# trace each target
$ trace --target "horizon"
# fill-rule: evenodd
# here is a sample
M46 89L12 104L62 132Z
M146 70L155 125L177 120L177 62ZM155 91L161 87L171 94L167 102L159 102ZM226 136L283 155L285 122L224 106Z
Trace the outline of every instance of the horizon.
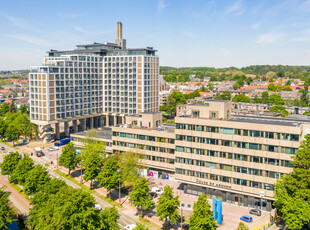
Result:
M184 0L165 0L143 1L138 0L129 2L123 0L116 3L105 1L94 1L94 4L88 4L71 0L64 2L57 0L52 4L32 0L25 2L20 0L16 2L4 2L0 11L0 25L4 32L0 37L0 71L28 69L32 66L41 65L46 52L51 49L62 50L74 49L75 45L97 42L114 42L116 35L116 23L120 20L123 24L123 33L129 47L136 48L151 46L158 51L161 66L173 66L177 68L202 67L228 68L232 66L239 68L254 65L274 65L307 66L310 61L310 25L307 21L310 15L310 0L263 1L257 2L247 0L221 1L222 2L197 0L190 3Z

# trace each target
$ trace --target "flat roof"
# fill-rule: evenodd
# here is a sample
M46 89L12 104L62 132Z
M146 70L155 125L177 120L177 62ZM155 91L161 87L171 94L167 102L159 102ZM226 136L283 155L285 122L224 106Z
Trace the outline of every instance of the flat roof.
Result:
M92 138L97 138L101 139L112 140L112 129L110 128L105 128L101 129L93 129L92 131L96 132L95 133L94 137ZM86 138L87 131L81 131L83 132L73 133L70 135L74 136L74 135L84 138Z
M251 116L236 115L229 121L243 122L254 123L258 124L262 124L277 125L284 126L299 127L301 124L305 124L310 123L310 118L309 120L299 119L279 118L271 117Z

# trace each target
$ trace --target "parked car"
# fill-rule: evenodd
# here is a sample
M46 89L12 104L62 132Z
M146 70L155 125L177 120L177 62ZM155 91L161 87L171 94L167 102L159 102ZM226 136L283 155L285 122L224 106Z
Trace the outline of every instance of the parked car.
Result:
M157 197L158 196L156 192L150 192L150 196L152 200L153 199Z
M244 216L241 216L240 220L242 220L246 222L251 223L253 221L252 217L246 215L242 215Z
M163 192L160 188L156 187L153 187L151 191L156 193L158 195L162 195L163 193Z
M8 154L12 153L12 151L7 151L7 155Z
M251 209L249 212L249 213L254 215L261 216L261 211L258 209Z
M5 147L1 146L0 148L3 152L5 149Z
M53 147L49 147L48 150L51 151L59 150L59 147L55 146L51 146Z
M126 226L125 225L124 229L128 230L132 230L137 226L135 224L131 224Z

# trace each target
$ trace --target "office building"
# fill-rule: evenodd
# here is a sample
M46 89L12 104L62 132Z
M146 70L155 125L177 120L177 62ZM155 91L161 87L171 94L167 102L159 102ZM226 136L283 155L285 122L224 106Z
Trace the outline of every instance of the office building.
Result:
M55 131L56 139L60 139L60 123L64 123L65 136L68 136L70 132L70 126L72 122L72 131L76 132L80 129L84 130L88 128L108 126L124 123L126 115L151 111L156 112L159 107L159 59L152 47L133 49L126 48L126 41L122 37L122 22L117 23L117 38L115 43L96 43L84 45L77 45L75 50L63 51L52 50L48 52L48 56L44 58L43 65L32 67L29 75L30 99L30 117L32 122L40 126L47 134L44 138L50 138L51 125L55 126Z

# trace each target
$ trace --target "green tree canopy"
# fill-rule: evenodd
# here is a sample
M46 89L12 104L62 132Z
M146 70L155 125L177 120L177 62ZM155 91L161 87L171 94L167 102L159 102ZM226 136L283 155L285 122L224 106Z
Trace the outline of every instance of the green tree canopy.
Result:
M72 142L70 142L62 148L62 153L59 159L59 163L57 163L61 166L65 166L63 167L68 168L68 175L71 175L71 170L74 170L77 166L79 162L79 158L77 154L76 153L76 148Z
M264 104L269 104L269 95L268 91L264 91L263 93L262 91L262 96L261 103Z
M70 187L62 186L58 192L54 194L49 194L47 198L44 202L40 203L36 203L30 211L29 218L27 222L32 229L74 229L89 230L104 229L108 230L109 228L106 227L103 220L103 214L98 210L94 208L95 203L95 199L87 192L81 189L74 189Z
M117 172L119 168L119 166L116 160L114 155L110 155L107 159L101 171L97 177L97 179L100 184L99 185L107 189L108 192L110 192L110 190L118 188L120 178L120 174Z
M281 113L281 117L285 117L288 116L289 113L288 112L285 108L286 107L280 106L271 106L269 110L270 112Z
M3 116L10 111L9 106L9 104L7 103L2 103L0 111L0 116Z
M27 195L33 194L39 191L40 190L38 189L51 179L50 178L48 173L46 170L42 165L38 164L30 171L29 172L24 184L24 190Z
M308 90L308 84L306 81L304 85L304 90L302 91L302 95L300 97L300 102L301 106L306 107L309 105L309 101Z
M17 111L16 105L14 101L14 100L10 103L9 108L9 112L14 113L18 112Z
M149 184L145 177L143 177L141 178L136 180L135 185L134 183L133 191L128 195L130 196L129 200L130 204L131 204L139 209L140 209L140 216L143 217L143 209L148 211L154 206L154 202L151 200L150 195L150 191L148 185Z
M193 213L189 220L190 225L189 229L192 230L208 229L209 230L216 230L217 226L216 222L213 217L213 211L211 211L211 207L208 201L207 197L204 192L203 194L198 197L198 201L194 203L193 212Z
M148 230L149 228L142 224L138 223L137 223L135 228L132 230Z
M159 218L159 220L163 221L164 219L165 223L164 228L167 229L167 221L170 220L174 225L179 218L178 209L180 205L179 196L174 196L173 192L173 188L167 185L164 187L164 191L163 194L159 197L158 202L156 209L156 214Z
M285 103L284 99L281 99L283 98L279 95L277 94L274 94L270 95L269 99L269 103L275 105L284 105Z
M177 116L176 115L176 106L182 104L187 104L186 99L183 93L182 93L178 91L174 91L173 93L168 96L168 100L166 105L165 106L164 110L173 117Z
M7 230L9 230L8 229L7 225L13 221L12 216L13 218L14 213L9 204L9 198L8 200L9 194L9 193L4 190L4 187L0 187L0 229Z
M275 188L274 192L276 200L274 204L282 215L287 225L288 229L306 229L307 224L310 222L310 135L306 135L299 148L291 163L293 164L293 171L286 175L275 183Z
M102 210L101 217L103 220L104 226L104 230L119 230L120 228L117 222L118 218L119 220L120 215L115 207L114 206L112 207L108 207Z
M1 173L4 175L12 175L12 174L16 167L18 163L21 158L21 157L18 152L11 152L11 153L5 156L3 161L1 165L0 164L1 169Z
M278 90L276 86L272 83L268 85L268 91L274 92Z
M252 99L242 94L240 94L235 96L232 98L233 103L234 102L241 102L248 103L252 103Z
M89 153L86 158L82 163L82 164L85 169L83 177L86 181L89 181L90 179L90 188L92 189L93 180L97 177L99 173L99 169L102 165L103 161L102 156L100 153L101 152L94 151L90 153Z
M27 155L25 153L22 159L18 161L18 163L15 168L10 178L10 182L17 181L18 181L18 183L22 185L24 184L29 172L30 171L32 170L34 166L34 161Z

